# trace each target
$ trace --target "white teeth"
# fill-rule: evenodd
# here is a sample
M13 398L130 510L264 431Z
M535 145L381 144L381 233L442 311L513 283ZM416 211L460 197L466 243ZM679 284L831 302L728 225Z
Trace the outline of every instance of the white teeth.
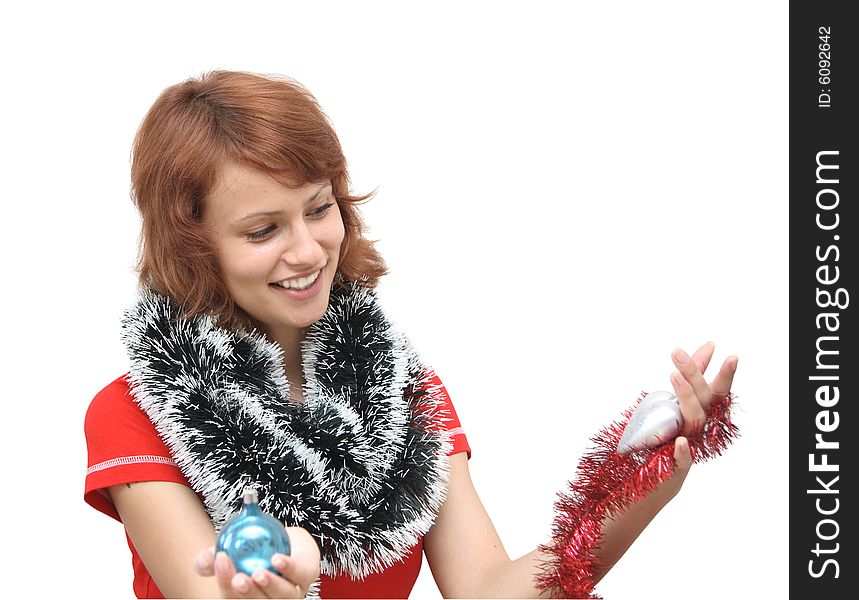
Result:
M292 280L286 280L274 284L287 289L295 289L300 290L305 289L315 282L322 270L320 270L306 277Z

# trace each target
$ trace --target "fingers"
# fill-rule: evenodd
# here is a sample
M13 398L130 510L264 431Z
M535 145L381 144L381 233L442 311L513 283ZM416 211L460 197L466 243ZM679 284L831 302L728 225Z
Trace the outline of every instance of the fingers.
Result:
M307 587L318 577L318 557L316 561L317 569L317 575L303 587L297 583L287 578L281 577L265 569L257 569L250 577L244 573L238 572L230 559L224 552L214 553L214 548L210 548L200 553L195 562L195 571L204 576L215 575L222 597L245 598L304 598ZM272 562L277 568L279 560L284 555L274 555Z
M709 385L705 381L702 373L695 361L688 356L681 348L675 348L672 354L672 360L680 373L690 386L695 396L702 407L706 409L709 404L711 394ZM708 353L712 356L712 350Z
M283 575L287 579L296 582L306 589L319 577L320 553L318 546L312 536L304 528L288 527L287 530L292 548L291 555L275 555L272 560L274 565Z
M296 560L292 556L278 553L272 557L272 564L281 574L284 578L296 580L297 571L299 570L300 566Z
M236 571L232 562L224 552L218 552L214 559L214 572L218 585L222 592L231 589L231 580L236 575Z
M255 571L252 576L252 582L257 589L265 595L257 597L280 598L305 598L305 591L300 585L286 578L280 577L265 569L260 568ZM275 561L274 558L281 555L275 555L272 561L274 565Z
M695 363L701 373L705 373L713 354L716 345L712 342L707 342L697 349L692 356L692 359Z
M737 356L730 356L723 363L718 374L709 386L702 376L712 357L715 346L711 341L703 345L690 357L679 347L672 352L672 360L677 369L671 378L684 420L682 431L683 435L690 435L700 430L704 423L707 411L715 398L729 394L738 362Z
M738 363L738 357L734 356L729 356L724 362L719 372L712 382L711 387L712 394L719 395L726 395L730 392L734 376Z
M206 577L214 575L214 561L215 557L214 546L200 552L196 558L194 564L194 569L197 574Z
M675 439L675 447L674 456L677 469L682 472L688 471L692 463L691 453L688 441L685 437L681 436Z
M214 560L214 569L215 575L222 597L251 598L266 598L267 596L260 587L258 587L250 577L243 573L237 572L230 558L223 552L218 552Z
M705 419L705 415L703 407L693 391L692 387L679 371L675 371L671 376L671 382L679 402L681 413L683 417L683 426L681 431L683 435L690 435L700 430L703 426Z

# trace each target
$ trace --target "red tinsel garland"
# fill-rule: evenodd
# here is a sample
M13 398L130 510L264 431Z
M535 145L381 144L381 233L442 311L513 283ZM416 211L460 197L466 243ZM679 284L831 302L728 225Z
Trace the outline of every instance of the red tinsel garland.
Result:
M609 514L617 514L644 497L673 476L675 466L673 441L658 447L620 455L616 450L625 427L635 409L631 407L623 413L623 418L606 427L590 440L595 444L583 457L578 466L575 480L570 482L568 491L559 493L559 498L555 504L556 515L553 526L552 542L539 548L550 558L534 578L539 590L550 590L556 598L600 598L592 593L599 562L594 553L601 536L603 522ZM687 437L693 462L700 462L721 454L738 435L737 427L731 422L730 408L734 396L729 394L711 404L704 427L697 433Z

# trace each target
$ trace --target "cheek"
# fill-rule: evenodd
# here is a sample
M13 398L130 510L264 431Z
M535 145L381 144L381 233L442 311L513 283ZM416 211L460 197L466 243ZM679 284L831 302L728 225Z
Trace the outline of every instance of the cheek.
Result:
M325 229L323 243L325 247L336 254L339 254L340 249L345 237L345 227L339 210Z
M267 256L273 252L262 246L255 246L237 247L226 249L221 253L219 261L222 275L229 288L235 285L267 278L270 264ZM231 294L236 295L237 290L231 289Z

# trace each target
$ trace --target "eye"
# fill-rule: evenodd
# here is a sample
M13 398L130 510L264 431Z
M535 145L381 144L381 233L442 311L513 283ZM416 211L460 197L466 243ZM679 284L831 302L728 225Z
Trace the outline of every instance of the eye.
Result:
M323 217L329 210L334 204L329 202L315 209L309 213L309 216L319 218Z
M247 233L246 236L249 240L261 240L267 237L275 231L276 227L274 224L268 226L261 230L256 231Z

